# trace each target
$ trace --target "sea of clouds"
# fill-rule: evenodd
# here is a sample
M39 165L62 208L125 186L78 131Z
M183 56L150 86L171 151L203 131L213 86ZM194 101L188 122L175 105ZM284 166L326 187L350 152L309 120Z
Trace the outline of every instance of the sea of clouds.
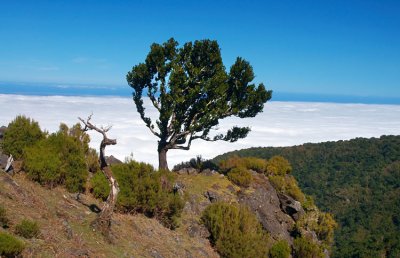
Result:
M229 118L221 121L219 128L221 132L235 125L244 126L250 126L252 130L246 139L242 139L235 143L194 141L190 151L176 150L170 150L167 155L170 168L174 165L199 155L207 159L229 151L251 147L284 146L296 145L308 142L316 142L344 140L360 137L378 137L382 135L400 135L400 105L345 104L329 103L297 102L277 102L273 101L266 104L263 112L256 117L247 119ZM132 100L128 98L114 97L82 97L60 96L33 96L0 94L0 125L6 125L18 115L25 115L39 122L41 128L54 133L61 122L72 125L78 122L78 117L86 118L93 113L92 123L101 126L113 125L108 137L117 139L117 145L106 148L106 155L113 155L121 160L133 153L134 159L158 166L157 147L157 138L152 135L141 119ZM91 146L97 149L101 139L98 133L90 132L91 140ZM156 117L156 113L146 100L147 111L151 117Z

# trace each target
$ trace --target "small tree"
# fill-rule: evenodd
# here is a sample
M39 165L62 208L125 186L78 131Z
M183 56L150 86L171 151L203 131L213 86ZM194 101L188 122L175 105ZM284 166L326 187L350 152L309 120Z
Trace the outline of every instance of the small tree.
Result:
M234 142L241 138L247 137L250 127L234 127L223 134L210 136L210 131L219 124L219 120L231 116L236 116L242 118L255 116L263 110L264 103L271 98L272 91L267 91L263 84L255 85L252 81L255 77L251 65L243 59L238 57L228 73L223 64L218 42L210 40L204 40L186 43L180 49L177 42L172 38L161 45L156 43L152 44L145 62L134 66L127 76L127 82L133 89L133 98L138 112L148 128L158 139L159 169L168 169L167 160L167 151L171 149L189 150L193 140L198 139L209 141L221 140ZM158 112L160 117L154 122L145 112L143 97L145 93L148 97L151 103Z

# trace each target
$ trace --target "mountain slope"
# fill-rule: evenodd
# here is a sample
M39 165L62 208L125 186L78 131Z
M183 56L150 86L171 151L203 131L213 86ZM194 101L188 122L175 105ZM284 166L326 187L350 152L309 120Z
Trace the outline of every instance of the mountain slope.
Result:
M323 210L333 213L340 226L335 232L335 245L333 255L337 257L376 257L380 256L393 257L400 257L400 140L400 136L383 136L378 139L374 138L370 139L359 138L348 141L328 142L316 144L307 144L291 147L267 148L253 148L232 152L216 157L215 162L233 155L258 157L268 159L275 155L280 155L288 159L293 167L293 174L298 181L300 186L305 193L313 196L318 206Z

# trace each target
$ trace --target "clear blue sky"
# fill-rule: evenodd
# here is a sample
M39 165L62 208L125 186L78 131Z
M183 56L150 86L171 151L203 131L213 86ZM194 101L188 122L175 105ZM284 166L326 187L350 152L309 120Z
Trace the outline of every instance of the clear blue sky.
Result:
M125 75L132 66L144 60L152 42L162 43L172 36L181 43L204 38L216 39L221 46L224 63L228 68L237 56L242 56L254 66L257 82L264 82L268 88L279 92L391 97L400 98L400 0L320 1L164 1L28 1L2 0L0 14L0 82L47 82L67 84L87 84L126 87Z

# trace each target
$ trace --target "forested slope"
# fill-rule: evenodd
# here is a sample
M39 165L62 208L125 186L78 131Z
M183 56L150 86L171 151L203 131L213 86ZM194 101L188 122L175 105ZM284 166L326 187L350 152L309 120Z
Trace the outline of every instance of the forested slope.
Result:
M231 152L215 158L215 160L221 160L231 155L259 157L268 159L275 155L280 155L288 159L293 167L293 173L305 193L313 196L317 204L321 209L333 213L340 226L335 233L334 257L377 257L382 255L389 257L400 257L400 136L383 136L378 139L374 138L369 139L359 138L348 141L329 142L288 147L253 148Z

